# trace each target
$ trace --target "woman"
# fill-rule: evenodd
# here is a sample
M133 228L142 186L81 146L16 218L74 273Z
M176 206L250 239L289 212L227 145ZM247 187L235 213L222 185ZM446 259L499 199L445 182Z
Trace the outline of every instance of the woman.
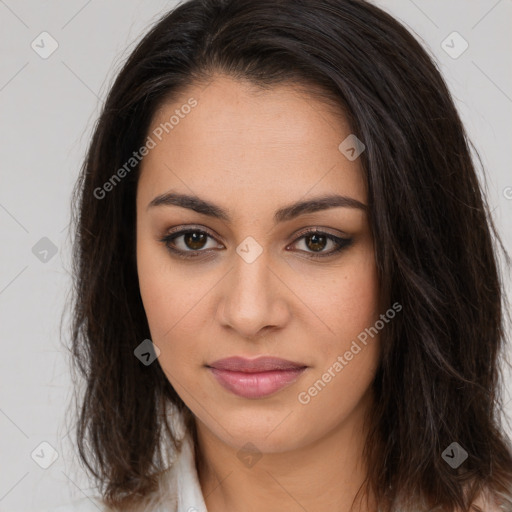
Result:
M500 426L499 363L505 341L503 298L495 248L496 234L472 163L467 137L445 83L430 58L404 27L383 11L362 0L188 0L160 20L134 50L113 85L96 128L76 191L76 291L72 354L87 384L80 406L77 434L80 456L102 487L96 508L124 510L232 511L236 510L343 511L512 510L512 449Z

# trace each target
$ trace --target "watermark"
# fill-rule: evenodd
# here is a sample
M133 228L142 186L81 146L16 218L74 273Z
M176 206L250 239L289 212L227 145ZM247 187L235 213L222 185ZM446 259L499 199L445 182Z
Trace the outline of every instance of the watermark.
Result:
M247 442L237 453L238 458L246 467L251 468L261 459L263 455L257 447L251 442Z
M43 263L47 263L51 259L57 254L58 250L57 246L47 237L42 237L32 248L32 253Z
M457 59L469 48L469 44L465 38L457 31L452 31L441 43L441 47L453 60Z
M49 442L43 441L31 452L31 458L43 469L47 469L58 459L59 455L57 451Z
M150 150L155 148L157 144L156 138L160 142L165 132L167 134L171 132L191 111L198 104L197 100L193 98L189 98L189 100L178 109L175 110L175 114L171 115L168 121L164 122L157 126L147 138L145 143L138 150L133 152L131 157L100 187L95 188L93 192L94 197L100 200L106 197L107 193L113 190L116 185L139 164L142 159L148 154Z
M59 46L58 42L54 39L52 35L45 31L43 31L33 40L31 44L31 48L43 59L47 59L57 50Z
M253 262L262 254L263 250L261 246L253 237L249 236L244 239L239 245L236 249L237 254L249 264Z
M306 405L310 403L311 399L319 394L331 380L345 368L349 363L363 348L354 339L349 349L343 355L339 355L336 360L316 382L305 391L299 392L298 397L299 403ZM396 302L385 313L380 315L380 319L375 322L373 326L366 328L357 336L357 340L365 347L368 342L368 335L372 338L388 323L396 316L396 313L402 311L402 305Z
M146 339L134 349L134 355L146 366L151 365L160 355L160 350L150 339Z
M505 199L510 200L512 200L512 186L507 186L509 187L505 187L503 191L503 196L504 194Z
M453 469L457 469L468 457L468 452L460 445L456 442L452 442L443 452L441 456Z
M366 146L356 135L350 134L339 144L338 149L348 160L353 161L357 159L365 150Z

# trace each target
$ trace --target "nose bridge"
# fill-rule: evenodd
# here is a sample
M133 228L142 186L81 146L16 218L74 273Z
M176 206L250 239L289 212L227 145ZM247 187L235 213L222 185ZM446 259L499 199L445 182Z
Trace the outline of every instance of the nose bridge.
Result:
M269 283L269 273L270 275L268 252L262 251L260 255L251 254L255 249L250 247L246 254L243 254L244 249L247 250L247 245L240 244L235 259L235 268L233 274L233 291L238 296L240 301L245 301L247 297L256 296L262 297L268 291Z
M237 252L234 256L234 267L223 297L224 304L223 309L223 323L229 325L246 337L255 336L263 327L279 325L283 320L282 313L284 306L278 307L277 303L283 300L280 294L278 282L271 269L270 254L252 240L246 240L237 247Z

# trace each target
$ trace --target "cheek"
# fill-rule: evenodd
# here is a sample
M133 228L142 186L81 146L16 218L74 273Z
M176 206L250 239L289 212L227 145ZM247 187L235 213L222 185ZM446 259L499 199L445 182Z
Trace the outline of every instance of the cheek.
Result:
M191 276L191 271L179 271L166 252L150 243L145 243L142 239L137 247L137 266L140 292L151 335L151 340L160 350L159 362L164 370L177 375L187 371L201 363L196 356L204 352L199 345L200 339L201 324L208 321L210 317L204 309L207 303L204 299L207 292L216 282L205 273L204 278Z
M379 290L377 270L374 259L370 252L366 250L352 256L330 280L324 282L321 292L316 294L314 307L331 333L334 343L325 345L326 352L332 352L332 350L340 350L366 328L374 324L378 317Z
M194 298L187 287L184 279L178 272L172 272L171 262L169 256L152 242L142 237L137 243L137 267L140 292L153 341L160 347L164 338L173 334L174 326L186 312L186 303Z
M151 330L153 336L163 328L162 324L166 316L169 306L170 297L168 292L169 288L166 279L166 273L155 251L149 250L149 244L145 243L144 240L139 240L137 244L137 267L140 293Z
M331 331L331 335L319 340L315 347L317 353L321 352L317 365L300 390L300 410L313 423L321 416L325 428L332 428L357 408L372 383L380 358L380 348L379 333L368 335L366 330L374 326L379 317L378 304L378 277L375 267L369 259L366 264L361 264L364 260L330 283L329 299L319 306L322 316Z

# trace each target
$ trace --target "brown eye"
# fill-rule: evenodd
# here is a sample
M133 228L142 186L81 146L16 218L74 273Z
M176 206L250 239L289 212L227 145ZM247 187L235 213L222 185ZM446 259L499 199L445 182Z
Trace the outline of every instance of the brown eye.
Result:
M302 233L300 237L292 244L304 247L297 247L299 251L307 254L312 258L317 258L328 257L340 252L352 244L353 239L349 238L341 238L328 233L316 230L312 230Z
M183 236L183 240L188 249L194 250L198 250L203 248L206 243L207 239L207 235L203 232L193 231L195 232L190 232L184 235Z
M306 246L313 251L316 252L322 251L325 247L327 243L328 239L325 235L323 235L316 233L311 234L305 237L306 242Z
M168 250L177 255L184 258L193 258L206 255L212 249L216 249L223 248L222 244L216 243L215 238L205 231L198 229L186 229L167 235L160 240L165 245ZM211 245L208 246L209 241Z

